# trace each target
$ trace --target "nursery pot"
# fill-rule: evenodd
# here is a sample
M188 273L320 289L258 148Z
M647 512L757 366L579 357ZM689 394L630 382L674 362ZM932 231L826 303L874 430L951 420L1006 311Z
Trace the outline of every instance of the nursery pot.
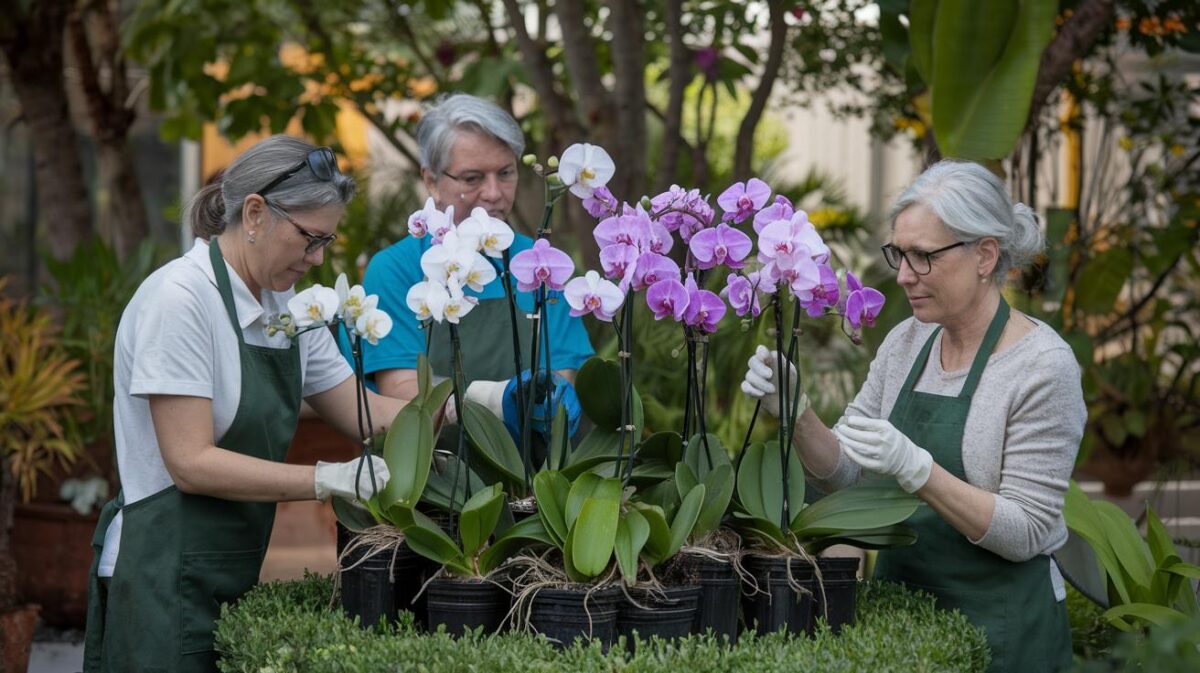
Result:
M341 600L343 608L350 617L359 617L362 628L368 628L384 620L395 620L400 609L417 611L412 601L424 582L424 560L403 543L396 549L386 549L371 553L368 547L359 547L351 550L341 561ZM417 612L418 619L424 617L423 613Z
M429 629L434 630L440 625L444 625L447 632L457 637L462 635L466 630L482 627L485 634L491 634L498 631L509 610L511 602L508 592L489 580L440 577L430 581L426 589Z
M746 592L752 592L743 596L743 615L747 629L753 629L760 635L784 629L794 634L812 633L812 592L814 588L813 569L812 564L801 558L782 556L747 555L745 566L758 584L757 591L751 586L744 587Z
M857 557L821 557L816 560L822 577L823 593L814 580L813 621L826 618L833 633L839 635L844 625L853 625L855 620L856 593L858 581L857 572L861 560Z
M529 618L532 628L560 647L567 647L578 638L599 640L605 650L615 641L617 613L617 603L622 597L618 588L595 590L590 588L558 589L547 588L538 590L532 601Z
M618 610L617 627L620 634L626 636L627 649L634 650L634 632L644 641L654 636L667 640L673 640L687 636L691 632L702 587L698 585L670 587L659 590L633 590L628 597L623 595Z
M717 637L725 636L731 645L737 642L738 630L740 582L734 570L732 563L707 557L698 557L695 562L698 573L697 582L701 589L692 627L693 632L702 634L709 630Z

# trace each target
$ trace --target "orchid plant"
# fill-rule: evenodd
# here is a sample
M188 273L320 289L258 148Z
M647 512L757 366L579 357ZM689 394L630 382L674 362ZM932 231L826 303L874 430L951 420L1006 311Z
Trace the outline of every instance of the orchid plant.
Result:
M362 361L362 340L374 345L390 333L393 325L392 318L378 307L378 295L367 295L362 285L350 286L346 274L338 275L334 289L316 284L294 295L287 303L288 311L266 316L264 329L269 338L281 334L293 340L305 332L320 328L341 330L350 342L356 386L359 431L364 459L371 454L373 441L372 424ZM358 469L365 467L373 473L373 467L370 460L362 460ZM365 502L377 494L356 494L357 499Z

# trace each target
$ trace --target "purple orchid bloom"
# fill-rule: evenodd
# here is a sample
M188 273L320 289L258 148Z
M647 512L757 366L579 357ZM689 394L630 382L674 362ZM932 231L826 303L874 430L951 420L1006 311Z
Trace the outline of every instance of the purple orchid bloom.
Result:
M603 185L594 189L591 196L583 199L582 204L585 209L592 217L601 218L617 213L619 204L616 199L608 188Z
M748 278L736 273L730 273L727 279L727 286L722 290L721 295L727 298L736 315L743 317L749 313L756 318L761 312L761 306L757 290Z
M689 248L700 269L710 269L723 263L733 269L743 268L745 258L750 252L753 246L751 239L744 233L722 222L717 227L697 232L689 241Z
M763 207L769 199L771 194L771 189L764 181L752 177L748 182L738 182L728 188L718 197L717 202L724 211L723 220L740 223L753 213Z
M772 222L779 220L790 220L795 212L791 203L785 196L779 195L775 198L775 202L756 213L753 222L753 228L756 233L761 234L764 227Z
M603 247L600 252L600 261L606 277L611 280L619 279L619 286L622 291L626 290L633 279L637 266L639 255L638 249L632 245L620 243Z
M670 317L677 321L683 320L685 313L688 308L690 298L687 289L677 278L668 278L651 285L646 293L646 300L649 307L653 312L656 320L660 320Z
M623 244L641 247L650 236L651 223L648 214L638 207L633 213L610 217L603 220L594 228L593 235L599 247L603 248L616 244Z
M661 280L680 277L680 268L671 258L651 252L646 252L637 257L636 268L632 276L632 286L635 291L641 291L655 284Z
M588 271L584 277L576 277L567 283L564 290L564 296L570 308L569 315L577 317L591 313L602 321L611 322L615 314L624 302L625 295L611 282L601 279L595 271Z
M685 324L695 327L705 333L714 333L717 329L717 325L726 312L726 306L718 295L708 290L699 289L693 277L689 275L684 286L688 296L688 303L683 318Z
M846 280L848 295L846 302L846 318L854 329L858 329L862 326L873 327L885 301L883 294L876 289L863 286L852 272L847 271Z
M574 271L574 262L567 254L552 247L546 239L538 239L531 248L518 253L511 261L511 272L518 282L518 289L522 291L532 291L544 283L550 290L561 290Z
M821 277L818 263L808 254L807 248L801 247L791 253L780 253L763 267L762 271L770 283L774 285L784 284L788 286L794 295L798 296L801 292L810 291L821 282Z
M823 315L826 307L832 307L838 304L840 296L838 279L831 267L827 264L818 265L820 280L813 288L797 291L796 296L800 304L807 312L810 317L818 317Z
M790 220L778 220L768 223L759 234L759 248L758 259L768 265L778 255L804 254L819 262L824 262L828 259L830 252L813 225L808 221L806 213L802 210L795 212Z

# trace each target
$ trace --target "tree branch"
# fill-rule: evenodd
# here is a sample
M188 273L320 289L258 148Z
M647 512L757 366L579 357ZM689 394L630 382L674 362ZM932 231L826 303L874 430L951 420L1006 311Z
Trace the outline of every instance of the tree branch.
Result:
M646 190L646 130L645 109L646 101L644 63L644 42L645 24L643 15L634 0L609 0L612 41L612 52L617 129L621 131L610 139L615 143L618 160L624 170L617 189L629 199Z
M562 34L562 44L566 65L571 77L573 88L578 92L584 123L589 128L601 128L611 126L613 122L609 101L609 93L603 86L594 43L584 17L585 3L574 1L555 2L554 11L557 16ZM600 136L605 137L609 134L601 132Z
M1114 10L1114 0L1083 0L1065 22L1042 55L1031 103L1028 124L1034 124L1041 109L1046 103L1050 95L1070 74L1073 64L1088 53L1098 37L1111 23Z
M682 0L665 0L665 21L669 44L668 89L668 103L663 119L665 128L662 149L662 162L656 191L663 191L676 182L680 147L687 144L682 135L682 115L686 88L691 78L690 53L683 41L684 33L682 22ZM653 106L648 106L653 111L658 112Z
M782 63L787 34L784 6L781 0L773 0L770 4L770 40L767 59L759 82L752 96L751 103L740 125L736 142L734 166L734 181L742 181L751 177L751 163L753 152L754 134L767 104Z

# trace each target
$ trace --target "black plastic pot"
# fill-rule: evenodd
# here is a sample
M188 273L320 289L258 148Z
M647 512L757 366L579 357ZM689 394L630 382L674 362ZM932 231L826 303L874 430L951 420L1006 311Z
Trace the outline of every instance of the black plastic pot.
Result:
M433 579L426 587L429 630L435 630L440 625L445 625L446 631L455 636L460 636L468 629L483 627L484 632L490 634L498 631L511 606L510 596L504 589L491 582L477 579L443 578Z
M702 634L710 630L716 637L725 636L731 645L737 642L739 613L740 581L735 572L732 564L707 557L698 557L695 564L699 574L697 582L701 588L692 628L693 632Z
M619 589L611 588L588 593L587 589L548 589L540 589L533 599L529 618L532 628L560 647L570 646L577 638L598 640L606 651L615 640L618 600L622 598Z
M857 575L860 559L856 557L822 557L817 559L819 569L823 580L824 594L824 606L822 602L822 591L814 587L813 617L814 623L817 619L826 618L833 633L840 634L842 627L854 624L856 603Z
M751 594L744 594L742 603L745 625L748 630L754 630L760 635L783 630L796 634L804 633L812 634L812 613L813 567L809 562L795 557L748 555L745 562L745 567L758 583L758 591ZM808 593L793 588L793 584L806 589ZM789 562L791 566L791 579L790 583L788 568ZM753 591L753 587L746 587L747 592Z
M367 547L359 547L350 551L342 560L341 581L341 605L349 617L358 617L363 628L369 628L382 621L395 620L396 610L393 588L390 576L392 554L390 549L367 555Z
M700 585L688 586L670 587L654 592L634 590L630 594L636 604L623 595L618 609L617 624L618 632L626 637L627 649L634 650L634 632L645 641L654 636L667 640L674 640L691 634L697 606L702 589Z

